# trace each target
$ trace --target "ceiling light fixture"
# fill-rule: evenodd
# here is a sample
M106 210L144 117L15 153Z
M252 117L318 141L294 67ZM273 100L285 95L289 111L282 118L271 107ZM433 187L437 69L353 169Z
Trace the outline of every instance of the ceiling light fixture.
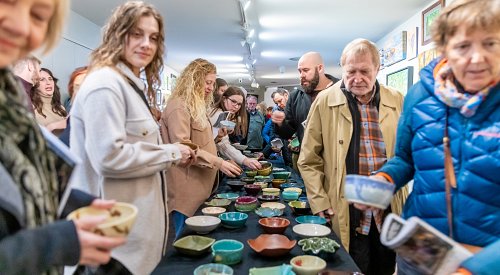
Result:
M258 84L255 79L255 70L256 58L254 57L253 50L257 44L254 39L255 35L255 29L250 29L249 23L247 19L246 11L250 4L250 0L238 0L239 2L241 18L242 18L241 24L244 35L244 39L240 41L241 47L246 47L248 54L246 55L247 57L244 63L249 72L253 79L252 83L255 82L252 87L254 87L256 83L258 89Z

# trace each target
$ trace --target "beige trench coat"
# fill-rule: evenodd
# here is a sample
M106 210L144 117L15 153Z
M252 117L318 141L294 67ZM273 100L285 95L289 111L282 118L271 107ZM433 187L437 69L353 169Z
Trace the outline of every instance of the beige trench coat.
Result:
M349 205L344 196L344 181L346 173L345 162L353 130L352 118L348 105L347 99L340 89L341 80L338 83L320 93L312 105L309 113L300 155L298 165L307 190L309 200L313 213L317 213L330 207L336 212L332 224L332 229L340 238L345 248L349 250ZM402 109L403 97L399 92L380 85L380 94L379 121L386 148L387 158L393 158L397 124ZM398 192L391 203L392 212L399 215L408 194L406 186Z
M217 151L213 136L211 125L207 116L208 127L203 128L200 124L193 121L182 100L176 99L171 99L162 114L161 121L161 133L164 143L189 142L193 143L199 146L197 153L197 162L193 165L187 168L177 167L173 167L166 172L167 177L168 193L168 208L171 213L174 210L179 212L189 217L193 216L196 211L210 196L217 186L215 183L217 173L222 163L222 159L217 156Z

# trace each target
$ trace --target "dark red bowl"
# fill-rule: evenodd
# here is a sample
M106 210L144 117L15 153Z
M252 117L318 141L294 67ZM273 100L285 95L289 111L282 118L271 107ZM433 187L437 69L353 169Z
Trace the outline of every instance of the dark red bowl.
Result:
M245 186L244 184L245 191L246 191L248 195L256 197L261 190L261 186L253 184L246 184Z

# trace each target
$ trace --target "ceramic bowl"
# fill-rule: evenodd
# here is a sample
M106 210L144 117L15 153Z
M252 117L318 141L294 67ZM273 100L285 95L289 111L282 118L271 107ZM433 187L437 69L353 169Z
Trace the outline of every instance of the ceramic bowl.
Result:
M298 243L301 247L303 252L310 254L316 255L317 256L321 254L332 254L336 252L340 246L336 241L326 237L313 237L300 240Z
M304 184L299 183L295 182L287 182L289 183L284 183L280 185L280 187L283 191L285 188L289 188L294 187L302 189L302 192L305 192L305 188Z
M207 234L217 228L218 226L221 222L221 220L217 217L203 215L201 216L194 216L186 219L185 222L188 227L189 228L199 234Z
M233 269L230 267L224 264L217 264L211 263L209 264L205 264L201 265L195 269L193 274L196 275L205 275L209 274L226 275L233 275L234 273Z
M291 173L292 172L281 171L283 172L273 172L272 174L274 179L283 179L287 180L290 177Z
M375 180L367 176L355 175L346 175L344 194L346 198L349 202L354 202L376 207L381 209L385 209L390 203L392 199L395 188L395 185L381 181Z
M194 235L189 235L175 241L173 245L178 252L185 255L192 256L198 256L204 254L208 252L211 246L215 241L215 239L210 238L202 236Z
M269 176L266 176L258 175L254 177L256 181L263 181L270 182L271 180Z
M70 213L67 217L68 220L76 220L88 216L106 216L105 221L97 226L93 231L93 232L102 236L113 237L124 237L128 235L134 225L138 211L137 207L129 203L117 202L111 209L103 210L88 206L77 209Z
M232 200L226 199L222 199L216 198L209 201L205 202L205 205L209 206L222 207L226 208L230 205L231 201Z
M291 259L290 262L294 271L299 275L315 275L319 273L321 271L326 268L326 262L322 259L316 256L306 255L300 255L302 256L297 256Z
M288 180L284 179L272 179L272 186L275 188L280 188L280 185L286 182Z
M235 240L227 239L222 239L224 240L219 240L214 243L211 247L215 263L220 263L230 265L236 264L240 262L242 258L242 252L244 247L243 243Z
M257 196L261 190L261 187L259 185L251 184L247 184L243 186L247 194L251 196Z
M202 213L205 215L217 217L222 213L226 212L226 209L222 207L214 207L210 206L212 207L206 207L202 209Z
M300 224L304 223L317 224L323 225L326 224L327 220L325 218L317 216L311 215L306 215L304 216L300 216L295 219L296 222Z
M236 201L235 206L236 210L242 212L249 212L255 210L257 207L257 198L252 196L242 196L244 197L239 197Z
M244 226L248 218L248 214L239 212L226 212L219 215L219 219L221 220L223 226L227 228L240 228Z
M302 224L298 224L292 227L293 232L302 237L323 237L328 235L331 233L331 229L328 227L323 225L315 224L309 224L306 223Z
M299 197L301 195L303 190L301 189L303 188L295 187L286 187L288 188L284 188L283 191L284 192L288 191L295 192L299 193Z
M253 184L255 181L256 180L252 177L242 177L240 180L246 184Z
M280 266L266 267L258 268L254 267L249 269L249 275L296 275L292 270L292 266L290 265L284 264Z
M288 203L288 204L292 210L295 215L307 215L311 214L311 210L310 206L308 202L298 201L292 201Z
M237 193L221 193L216 195L216 198L223 199L228 199L234 202L239 196Z
M277 202L266 202L261 204L261 207L268 208L284 210L286 206L284 204Z
M259 219L259 223L262 227L265 233L272 234L283 234L288 226L290 225L290 221L289 220L285 218L275 217L272 217L268 218L263 218Z
M293 201L298 200L298 198L300 194L298 192L294 191L283 191L282 194L281 194L284 201Z
M283 172L287 170L285 168L277 167L273 167L272 171L275 172Z
M308 200L307 196L301 196L297 199L299 200L297 201L308 202Z
M272 164L268 162L262 164L262 168L258 170L257 171L258 175L265 176L269 176L271 174L272 170Z
M236 125L236 123L228 120L222 120L221 122L220 120L220 125L224 128L226 128L228 132L233 131Z
M260 195L257 197L259 201L264 202L268 202L279 201L279 196L271 195Z
M269 217L274 217L283 215L284 211L283 209L270 208L266 207L260 207L255 210L255 213L259 216L264 218Z
M262 182L258 181L260 182L256 182L253 184L257 185L261 187L261 189L269 187L268 186L268 182L264 182L263 180Z
M245 173L247 177L255 177L257 174L257 170L246 170Z
M246 183L239 181L227 181L227 183L226 183L231 189L233 191L237 192L241 190Z
M280 189L276 188L264 188L263 190L262 188L263 194L264 195L270 195L279 196L280 194Z
M278 257L287 254L292 250L296 243L296 240L289 240L286 236L279 234L261 234L255 239L251 239L247 241L250 247L256 252L264 256L269 257Z
M235 143L231 145L236 148L238 150L239 150L243 151L247 149L249 147L246 145L242 145L238 143Z

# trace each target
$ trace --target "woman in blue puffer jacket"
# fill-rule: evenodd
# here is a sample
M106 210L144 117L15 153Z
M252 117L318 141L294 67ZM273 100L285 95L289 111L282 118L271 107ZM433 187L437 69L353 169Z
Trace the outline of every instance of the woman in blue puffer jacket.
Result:
M403 112L399 122L395 157L382 168L377 175L395 183L399 189L414 178L414 188L406 203L403 217L417 216L447 235L452 233L453 239L469 248L476 248L474 256L463 262L458 272L465 274L500 274L500 69L500 0L457 0L444 9L433 25L432 35L438 49L443 54L441 58L432 62L420 72L420 81L411 89L406 98ZM449 139L452 164L449 170L454 175L456 184L451 184L450 221L445 190L445 161L444 144L445 128ZM400 274L422 274L417 270L413 270L402 258L398 258L398 269Z

